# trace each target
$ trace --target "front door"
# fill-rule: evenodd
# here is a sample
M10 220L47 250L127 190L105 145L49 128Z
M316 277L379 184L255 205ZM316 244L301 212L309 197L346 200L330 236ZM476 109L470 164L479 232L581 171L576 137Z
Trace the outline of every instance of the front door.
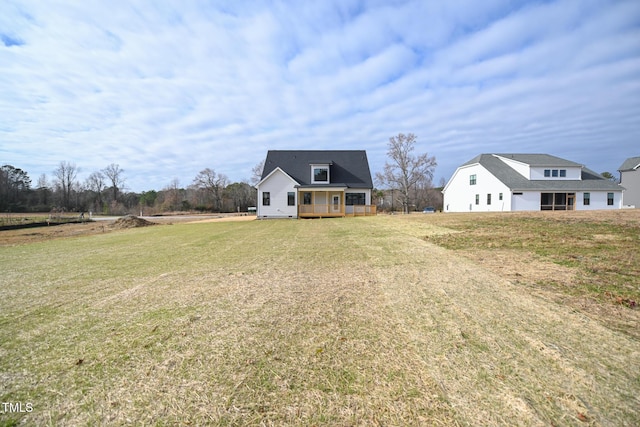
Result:
M340 195L333 195L332 198L332 213L340 213L341 209L340 208Z
M570 210L574 210L575 200L575 193L568 193L567 198L567 209Z

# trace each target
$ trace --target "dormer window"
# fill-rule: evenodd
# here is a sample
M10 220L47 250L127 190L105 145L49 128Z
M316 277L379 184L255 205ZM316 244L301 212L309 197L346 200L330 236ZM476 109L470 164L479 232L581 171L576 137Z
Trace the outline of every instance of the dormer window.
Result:
M330 172L329 165L311 165L312 183L317 184L328 184L330 181Z
M314 181L317 182L328 182L328 168L322 167L318 167L320 168L314 168Z
M559 169L561 170L555 169L545 169L544 172L544 177L549 178L547 177L552 177L556 178L558 177L565 178L566 176L567 170L565 169Z

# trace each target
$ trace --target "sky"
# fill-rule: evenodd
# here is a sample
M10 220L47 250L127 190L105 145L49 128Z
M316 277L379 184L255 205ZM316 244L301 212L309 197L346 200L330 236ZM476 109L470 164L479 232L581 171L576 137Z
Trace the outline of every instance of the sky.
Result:
M434 185L450 178L457 167L481 153L547 153L586 165L596 171L614 173L627 157L640 156L640 1L590 0L527 1L509 0L385 1L329 0L317 1L115 0L111 1L3 0L0 6L0 163L24 169L35 184L43 173L52 182L54 169L63 161L77 165L79 181L113 163L121 166L127 191L161 190L176 180L186 188L205 167L225 175L233 182L251 179L253 167L265 158L268 150L315 149L366 150L372 173L381 172L386 161L389 138L403 132L417 135L416 154L435 156Z

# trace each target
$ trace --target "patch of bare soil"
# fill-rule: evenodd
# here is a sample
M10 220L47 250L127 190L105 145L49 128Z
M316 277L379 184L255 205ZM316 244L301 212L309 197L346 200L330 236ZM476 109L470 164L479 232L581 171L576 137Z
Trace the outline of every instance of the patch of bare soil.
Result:
M115 221L111 226L112 228L117 229L123 229L143 227L155 225L157 224L155 223L133 215L127 215L120 218Z
M241 215L233 214L231 215L227 214L223 214L218 217L200 220L190 221L187 223L200 223L223 222L230 222L247 221L251 221L256 219L256 215Z
M87 222L76 224L66 224L54 226L45 226L41 227L24 229L0 231L0 246L9 246L32 243L59 238L83 236L84 235L98 234L110 231L108 225L102 222Z

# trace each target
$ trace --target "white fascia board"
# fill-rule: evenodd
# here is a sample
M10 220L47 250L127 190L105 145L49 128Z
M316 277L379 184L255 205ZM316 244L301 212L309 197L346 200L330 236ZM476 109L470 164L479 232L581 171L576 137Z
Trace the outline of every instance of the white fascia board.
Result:
M467 168L476 166L481 164L478 162L470 164L469 164L458 167L441 192L444 194L447 190L449 186L454 180L459 172Z
M258 189L260 185L264 183L266 181L273 175L277 172L279 172L283 174L288 178L295 184L293 185L300 185L298 182L285 172L279 167L276 167L275 169L271 171L268 175L255 185L255 188Z

